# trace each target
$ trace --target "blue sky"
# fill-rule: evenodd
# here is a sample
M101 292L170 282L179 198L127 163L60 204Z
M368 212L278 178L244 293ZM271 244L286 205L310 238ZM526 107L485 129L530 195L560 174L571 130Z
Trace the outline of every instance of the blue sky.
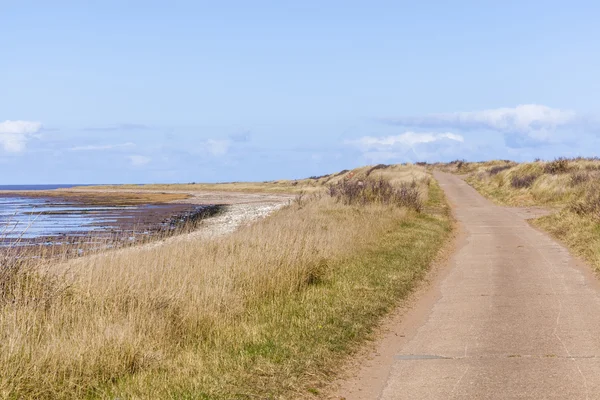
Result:
M259 180L306 177L366 164L501 158L524 160L562 156L595 156L600 148L600 26L597 22L600 5L591 1L287 1L27 1L0 1L0 184L76 182L80 183L167 182Z

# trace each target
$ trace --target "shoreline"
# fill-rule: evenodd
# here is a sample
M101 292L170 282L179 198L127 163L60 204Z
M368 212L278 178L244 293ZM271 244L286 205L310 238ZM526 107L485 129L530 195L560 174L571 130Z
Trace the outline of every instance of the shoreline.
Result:
M64 190L55 190L51 196L44 196L48 191L37 191L34 196L30 196L31 192L15 191L0 191L0 198L14 198L43 200L43 211L37 213L33 207L19 215L24 221L26 216L36 218L41 216L58 222L75 224L73 230L66 229L61 233L40 234L33 237L20 237L17 233L0 239L0 247L7 248L20 247L22 251L44 252L41 247L47 248L57 246L73 247L78 255L82 255L97 251L152 245L172 240L190 240L196 238L213 238L225 235L234 231L243 225L265 217L289 203L294 196L290 195L260 193L208 191L167 193L149 193L152 200L156 199L155 194L172 199L164 203L148 203L123 205L123 199L137 201L141 198L148 199L148 192L140 193L129 190L122 191L116 190L99 192L92 190L78 189L66 196Z

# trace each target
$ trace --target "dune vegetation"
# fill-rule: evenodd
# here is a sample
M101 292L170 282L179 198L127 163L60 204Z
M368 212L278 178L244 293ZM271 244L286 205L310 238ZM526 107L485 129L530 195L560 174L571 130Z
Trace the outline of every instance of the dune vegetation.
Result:
M19 259L3 253L0 283L0 398L100 398L279 399L316 397L338 373L345 359L367 340L382 317L399 304L423 276L452 231L451 218L442 191L424 168L413 166L382 166L375 170L365 169L343 179L331 179L310 194L298 195L292 203L267 218L218 239L184 240L56 262Z
M207 191L267 192L280 193L314 193L324 190L329 186L354 177L377 177L389 180L394 184L411 179L415 173L415 167L410 168L404 165L389 165L380 164L373 166L366 166L350 170L345 170L335 173L294 180L280 180L260 182L236 182L214 183L188 183L166 184L120 185L88 186L76 188L87 191L125 190L144 191L180 191L184 192Z
M496 161L476 163L455 162L444 166L445 170L456 173L468 173L466 180L481 193L499 204L513 206L541 206L551 208L554 212L550 215L532 221L533 224L549 232L562 241L573 251L587 259L600 273L600 159L580 158L569 159L560 158L552 161L539 161L519 164L508 161Z

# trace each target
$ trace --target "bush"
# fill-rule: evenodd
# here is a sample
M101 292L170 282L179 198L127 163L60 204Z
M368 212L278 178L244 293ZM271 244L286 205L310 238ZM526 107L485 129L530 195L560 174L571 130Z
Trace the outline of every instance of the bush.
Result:
M600 220L600 187L596 187L597 190L590 190L587 195L584 199L577 202L572 203L569 208L572 211L579 215L590 216L596 220Z
M504 165L500 166L496 166L492 167L489 171L489 174L492 176L496 175L501 172L505 170L509 169L512 167L509 165Z
M549 174L560 174L565 173L569 171L569 160L563 157L560 157L544 165L543 172Z
M371 168L366 172L366 176L368 177L373 171L380 169L385 169L389 167L389 165L383 164L380 164L376 165Z
M410 184L404 183L398 187L393 186L389 181L382 179L372 179L368 178L364 180L344 180L336 184L330 185L328 193L332 197L346 205L364 205L373 203L394 205L409 208L419 212L421 211L423 206L417 185L414 181Z
M586 171L578 171L573 173L572 172L570 179L570 184L573 186L577 186L584 183L588 182L591 178L589 173Z
M537 175L533 174L526 174L528 175L517 176L519 175L512 176L511 181L512 188L513 187L518 189L523 188L527 188L531 187L537 178Z

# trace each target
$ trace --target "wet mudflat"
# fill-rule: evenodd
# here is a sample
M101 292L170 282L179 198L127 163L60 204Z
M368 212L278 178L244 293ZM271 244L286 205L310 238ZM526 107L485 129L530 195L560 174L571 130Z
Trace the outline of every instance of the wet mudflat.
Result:
M95 202L86 202L85 198L35 197L3 193L0 197L0 245L17 244L21 246L44 244L58 244L68 241L75 241L83 238L108 239L134 241L150 236L167 232L183 225L197 221L218 211L219 206L178 203L174 204L121 204L115 205L105 204L99 205Z

